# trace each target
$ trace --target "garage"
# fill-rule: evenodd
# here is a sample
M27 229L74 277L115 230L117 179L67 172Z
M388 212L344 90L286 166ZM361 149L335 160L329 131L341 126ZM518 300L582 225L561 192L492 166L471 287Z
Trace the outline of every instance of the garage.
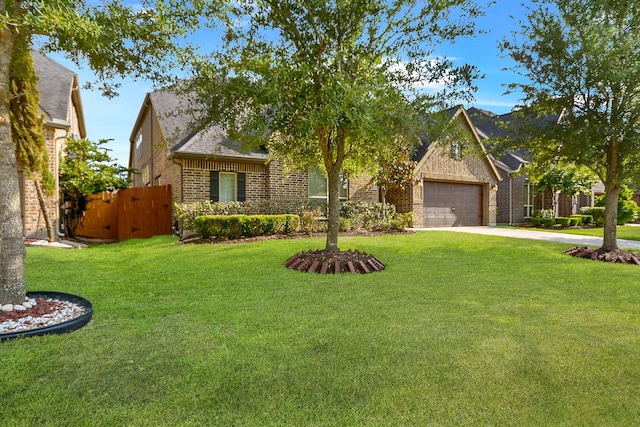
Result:
M483 217L483 185L432 181L424 181L424 199L423 222L425 227L484 226Z

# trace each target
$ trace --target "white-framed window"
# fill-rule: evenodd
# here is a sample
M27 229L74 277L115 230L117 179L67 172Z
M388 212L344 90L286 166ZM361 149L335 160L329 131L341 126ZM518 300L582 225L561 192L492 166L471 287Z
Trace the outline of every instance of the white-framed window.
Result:
M309 198L316 199L328 199L328 179L318 167L310 167L308 175L308 190ZM339 195L340 199L347 199L348 195L348 181L346 175L341 174L340 181L340 193Z
M236 201L237 197L236 186L236 173L231 173L221 172L219 175L219 201L221 202Z
M135 141L136 158L139 159L140 159L142 152L141 146L142 144L142 132L140 131L137 135Z
M527 181L524 186L524 218L530 218L533 216L534 206L534 199L535 185Z

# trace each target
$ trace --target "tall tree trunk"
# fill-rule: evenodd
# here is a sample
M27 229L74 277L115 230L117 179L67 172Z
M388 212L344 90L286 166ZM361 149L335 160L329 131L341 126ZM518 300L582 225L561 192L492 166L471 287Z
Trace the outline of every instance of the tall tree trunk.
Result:
M617 226L618 202L621 185L615 182L611 182L607 179L605 183L605 193L606 197L605 204L604 233L603 244L602 249L609 250L618 249L617 240Z
M42 213L44 218L47 232L47 237L49 242L55 242L55 234L49 210L46 203L46 197L42 189L42 183L37 179L33 180L35 186L40 207Z
M22 304L25 300L25 287L24 268L25 248L23 238L18 175L15 152L15 145L12 140L10 120L9 105L11 91L9 84L9 67L12 55L13 35L9 29L0 30L0 76L4 77L0 81L0 304ZM4 1L0 1L0 13L5 14L6 10Z
M330 252L338 252L338 237L340 214L340 168L334 164L327 170L328 180L328 228L325 249Z

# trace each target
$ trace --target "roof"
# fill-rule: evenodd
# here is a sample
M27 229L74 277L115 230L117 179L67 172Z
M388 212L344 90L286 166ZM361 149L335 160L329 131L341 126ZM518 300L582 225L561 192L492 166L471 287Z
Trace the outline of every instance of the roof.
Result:
M506 136L508 131L506 130L504 125L510 123L514 120L513 114L509 113L498 115L490 111L472 107L467 110L468 115L480 137L485 140L495 138L500 138ZM526 165L530 163L531 156L526 150L522 149L517 150L506 153L499 153L491 148L491 144L488 144L488 149L491 155L498 158L498 162L504 166L510 172L516 172Z
M74 105L78 116L80 132L82 137L86 136L86 132L77 74L37 51L32 51L32 57L35 70L38 77L37 85L40 98L40 107L46 115L45 124L55 127L60 127L67 128L72 124L69 121L68 112L71 111L71 106Z
M264 150L247 151L242 149L240 143L231 141L222 127L213 125L201 130L196 121L194 109L191 105L187 94L183 94L171 89L162 89L147 94L129 140L134 141L147 110L153 111L159 121L163 135L169 146L171 155L206 157L218 156L222 157L249 160L265 160L267 156Z

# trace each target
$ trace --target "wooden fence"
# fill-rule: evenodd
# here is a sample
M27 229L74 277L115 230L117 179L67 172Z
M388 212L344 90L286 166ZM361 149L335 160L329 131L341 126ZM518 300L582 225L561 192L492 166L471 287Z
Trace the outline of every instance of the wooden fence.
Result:
M105 239L121 241L133 238L145 238L157 235L171 233L171 218L172 210L171 185L146 187L119 190L115 193L104 192L95 196L88 206L82 222L78 227L76 232L77 236L99 239Z

